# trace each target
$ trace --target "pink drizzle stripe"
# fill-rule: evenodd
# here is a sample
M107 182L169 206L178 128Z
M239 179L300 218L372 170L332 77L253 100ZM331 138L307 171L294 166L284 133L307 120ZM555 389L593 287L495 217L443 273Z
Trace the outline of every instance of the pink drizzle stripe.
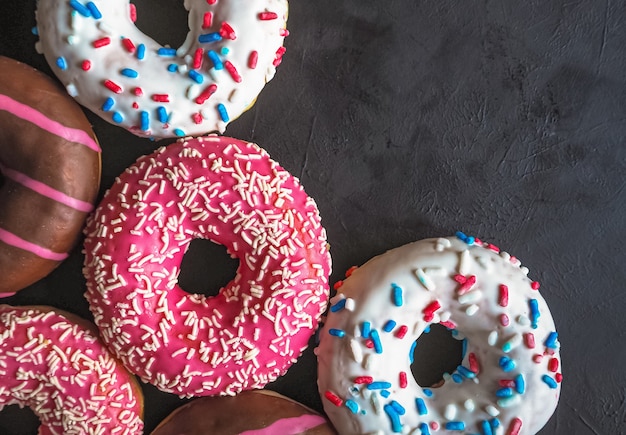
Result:
M22 239L14 234L4 229L0 228L0 241L12 246L28 251L42 258L55 261L62 261L68 257L68 253L57 253Z
M33 179L22 173L5 167L0 164L0 172L7 177L20 184L42 195L67 206L79 211L88 213L93 209L93 205L89 203L69 196L45 184Z
M85 132L81 130L63 126L63 125L47 117L43 114L30 106L23 104L5 95L0 95L0 110L4 110L18 117L30 122L47 131L69 141L81 144L97 152L100 152L100 148L96 142Z
M285 435L292 435L299 434L307 430L321 425L326 423L325 419L321 416L307 414L297 417L281 419L275 422L271 425L263 429L253 430L243 432L239 435L274 435L278 434Z

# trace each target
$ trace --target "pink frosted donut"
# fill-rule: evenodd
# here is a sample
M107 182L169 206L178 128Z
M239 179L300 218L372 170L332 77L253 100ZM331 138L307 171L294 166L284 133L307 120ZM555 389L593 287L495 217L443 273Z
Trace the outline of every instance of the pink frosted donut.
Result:
M231 138L210 136L180 141L142 157L122 174L108 192L87 225L85 272L88 285L87 298L104 340L130 371L164 391L184 396L209 395L231 395L246 389L260 388L284 373L306 347L326 306L331 261L324 231L315 202L303 191L297 179L284 170L256 145ZM225 246L228 252L240 262L235 278L214 297L186 293L177 284L182 258L194 238L204 238Z
M102 434L133 435L142 433L143 396L136 381L108 351L98 337L96 328L90 323L71 314L48 307L13 307L0 304L0 407L16 404L30 407L41 421L40 434Z

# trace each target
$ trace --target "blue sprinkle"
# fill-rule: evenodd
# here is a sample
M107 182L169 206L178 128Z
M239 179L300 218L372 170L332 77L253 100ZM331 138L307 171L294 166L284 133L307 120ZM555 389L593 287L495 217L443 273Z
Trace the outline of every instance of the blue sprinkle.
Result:
M391 394L389 390L381 390L380 393L381 396L385 398L388 398L390 395Z
M207 50L207 55L212 62L216 70L220 70L224 68L223 64L219 56L216 52L212 50Z
M390 403L390 404L399 415L405 415L406 411L404 407L398 402L396 400L392 400Z
M491 428L493 429L494 433L498 427L500 427L501 424L499 419L495 417L490 420Z
M338 329L332 328L328 331L330 335L335 336L340 338L345 336L345 331Z
M455 235L459 240L463 241L467 240L467 235L465 234L461 231L457 231L455 234Z
M556 381L551 377L548 375L543 375L542 377L542 381L548 385L551 389L556 389L558 385Z
M217 109L221 118L222 121L226 123L230 121L229 116L226 107L222 104L221 103L217 105Z
M493 435L492 427L491 426L488 420L483 420L481 423L482 435Z
M222 40L222 37L219 32L212 32L214 33L203 34L199 35L198 40L198 42L202 43L206 43L217 42Z
M426 415L428 414L428 410L426 405L423 399L421 398L416 398L415 401L417 410L419 415Z
M91 13L89 9L83 5L77 0L70 0L70 6L77 12L85 17L90 17Z
M378 354L382 354L383 352L382 344L377 330L372 330L370 334L372 340L374 345L375 352Z
M531 325L533 329L537 329L537 323L538 319L540 316L540 314L538 306L538 301L535 299L529 299L530 315Z
M459 384L463 382L463 377L460 375L456 373L455 373L451 375L451 377L454 383Z
M375 390L379 389L381 390L391 388L391 383L383 381L374 381L373 383L367 384L366 389L371 390Z
M430 435L429 427L427 423L421 423L419 427L421 432L421 435Z
M132 69L128 68L125 68L120 71L121 75L131 78L136 78L139 76L138 72Z
M31 31L33 35L37 36L39 35L38 26L37 28L36 26L31 28Z
M143 132L144 130L144 132L149 130L150 124L149 113L146 111L142 111L140 115L141 119L141 123L140 127Z
M178 70L178 65L171 63L173 64L169 64L167 68L169 72L177 72Z
M98 8L94 2L89 2L85 5L90 12L94 19L98 20L102 18L102 15Z
M465 430L465 423L461 421L450 421L445 424L445 428L448 430L454 430L461 431Z
M115 103L114 99L110 97L108 98L107 98L102 106L102 110L106 112L111 110L113 107Z
M361 327L361 333L363 338L367 338L366 339L370 337L371 327L371 323L366 321L364 321Z
M515 378L514 381L515 385L515 389L518 394L524 394L525 390L525 380L522 374L518 374Z
M229 54L230 53L230 49L227 47L223 47L220 49L220 53L225 56Z
M430 324L426 326L424 330L424 333L430 333L431 329L431 324Z
M145 44L142 43L137 46L136 55L139 60L143 60L145 58L146 48Z
M190 70L188 74L190 78L194 81L199 84L202 84L204 80L204 78L201 74L194 70Z
M423 391L424 395L428 397L432 397L433 395L433 394L432 390L428 389L429 388L424 388Z
M58 57L56 60L56 65L62 70L66 70L67 68L67 63L64 57Z
M502 398L512 397L514 393L513 389L508 387L504 387L497 390L495 394L497 397Z
M159 122L163 123L167 123L169 119L166 108L163 106L159 106L157 109L157 115Z
M390 405L386 404L383 408L385 412L388 416L392 427L392 431L395 433L401 433L402 431L402 424L401 424L399 416L395 409Z
M403 292L402 288L401 288L395 284L392 284L392 292L393 302L395 306L399 307L403 305Z
M353 400L351 399L349 399L345 401L345 405L352 413L356 414L358 411L359 407L357 403Z
M112 120L116 123L122 123L123 121L123 116L118 112L114 112L112 116Z
M499 361L499 365L504 372L508 372L514 369L516 365L515 366L515 362L511 359L505 356L502 356Z
M476 374L472 371L466 367L462 365L460 365L457 367L457 371L463 376L469 379L472 379L476 377Z
M414 341L412 345L411 346L409 353L409 360L412 365L414 361L414 352L417 345L417 341Z
M556 332L551 332L548 336L544 343L546 347L553 349L556 349L558 346L557 341L558 337L558 333Z
M182 130L177 128L173 130L173 131L176 136L181 137L185 136L185 132Z
M383 327L383 329L384 331L389 333L390 332L394 329L397 323L393 320L388 320Z
M472 245L475 243L475 238L472 236L468 236L465 242L469 245L471 246Z
M344 309L346 303L346 299L342 299L330 307L330 311L332 312L336 312L341 310Z
M464 359L467 353L468 347L468 341L465 337L462 341L462 359Z
M176 56L176 49L172 48L168 48L162 47L157 50L157 54L160 56L167 57L172 57Z

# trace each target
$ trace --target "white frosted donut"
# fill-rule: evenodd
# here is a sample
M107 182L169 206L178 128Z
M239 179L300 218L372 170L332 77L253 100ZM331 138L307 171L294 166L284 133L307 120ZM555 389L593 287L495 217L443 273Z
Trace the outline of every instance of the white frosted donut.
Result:
M213 131L223 132L228 124L252 105L267 81L271 80L285 50L282 44L285 36L288 5L287 0L184 0L184 6L189 12L189 32L184 43L177 49L162 46L135 27L136 9L126 0L39 0L36 13L39 38L38 49L43 52L53 71L77 101L109 122L120 125L139 136L159 138L202 134Z
M319 364L318 385L326 413L341 434L436 433L523 434L534 434L544 426L557 406L561 383L559 344L553 319L546 303L537 290L539 285L527 277L528 270L515 258L492 245L459 233L457 238L428 239L400 247L374 258L353 272L343 283L335 296L316 351ZM441 323L465 339L463 360L454 373L444 376L444 384L436 389L418 385L411 373L411 360L416 339L432 323Z

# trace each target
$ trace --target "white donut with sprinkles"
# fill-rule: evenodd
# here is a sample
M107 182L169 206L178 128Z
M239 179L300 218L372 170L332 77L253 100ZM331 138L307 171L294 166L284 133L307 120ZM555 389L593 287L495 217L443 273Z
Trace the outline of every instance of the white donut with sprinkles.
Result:
M561 382L559 343L551 313L538 291L539 284L527 278L528 271L518 260L489 243L458 233L456 238L427 239L400 247L374 258L351 273L338 289L338 294L331 301L331 308L316 351L319 363L318 384L325 411L340 434L401 434L462 433L489 435L535 434L545 425L557 406ZM465 342L462 362L453 373L444 375L444 384L437 387L419 386L411 374L412 357L417 338L433 323L443 324Z
M108 192L87 225L85 270L90 307L104 340L130 371L164 391L184 396L213 395L232 395L247 389L260 388L284 373L306 347L328 302L330 259L326 238L315 203L303 190L296 178L283 169L256 145L221 136L211 136L174 143L142 157L122 174ZM240 260L237 274L215 297L186 293L177 283L183 257L192 239L203 238L225 246L230 255Z
M272 79L284 53L283 41L287 33L286 27L288 0L185 0L184 4L189 13L189 34L179 49L162 46L135 27L136 8L126 0L39 0L37 7L38 50L43 52L50 66L72 96L81 104L111 123L119 125L139 136L159 138L202 134L214 131L223 132L228 124L251 106L266 83Z

